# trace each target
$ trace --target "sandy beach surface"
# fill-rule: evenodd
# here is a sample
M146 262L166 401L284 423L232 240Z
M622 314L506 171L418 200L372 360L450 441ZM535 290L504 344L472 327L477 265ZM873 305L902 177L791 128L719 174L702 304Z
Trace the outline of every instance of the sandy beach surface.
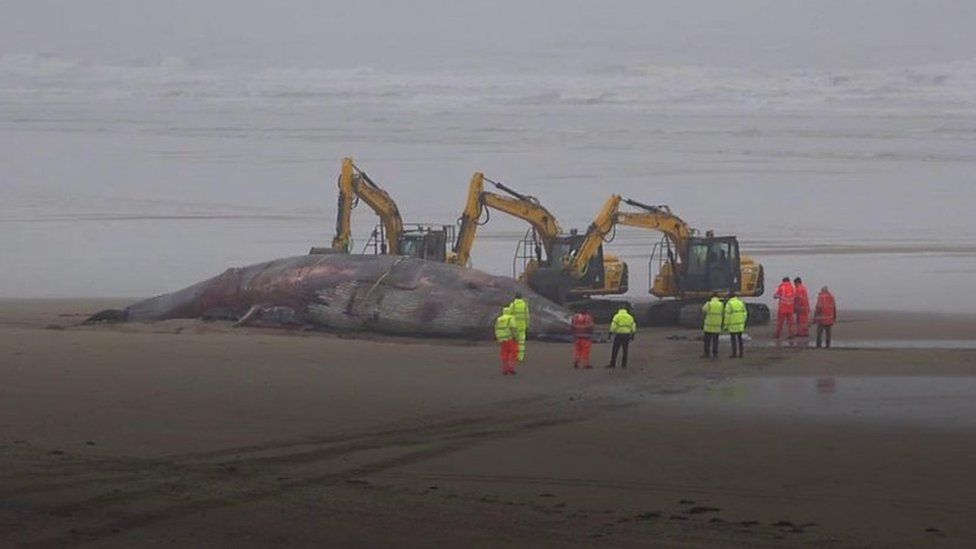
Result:
M0 311L0 546L75 546L395 546L964 547L976 545L976 482L972 475L976 443L976 316L844 311L835 332L838 348L827 351L769 344L769 327L754 329L745 360L727 360L727 341L717 362L701 359L695 332L666 328L640 331L627 370L573 370L569 345L530 342L527 360L515 378L500 376L495 345L487 343L352 337L311 332L231 328L228 324L179 321L109 326L77 326L86 314L125 300L3 300ZM593 349L597 366L607 363L608 345Z

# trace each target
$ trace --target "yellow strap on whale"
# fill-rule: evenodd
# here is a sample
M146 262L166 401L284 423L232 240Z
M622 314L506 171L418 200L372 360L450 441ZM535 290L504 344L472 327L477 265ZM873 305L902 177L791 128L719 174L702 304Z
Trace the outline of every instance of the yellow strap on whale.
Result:
M407 258L407 256L401 256L385 271L369 289L364 297L363 301L366 301L377 286L379 286L398 264Z

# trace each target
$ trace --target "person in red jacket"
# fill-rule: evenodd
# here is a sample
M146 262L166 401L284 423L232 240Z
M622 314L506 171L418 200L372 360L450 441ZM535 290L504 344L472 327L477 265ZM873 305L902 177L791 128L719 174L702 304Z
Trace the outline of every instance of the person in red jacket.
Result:
M574 338L574 368L580 368L581 364L584 369L591 369L590 355L594 323L593 317L585 309L573 315L571 322Z
M788 326L788 337L791 338L795 335L794 322L795 289L789 277L784 277L781 283L774 294L774 298L779 300L777 315L777 323L775 333L775 338L780 340L782 328L784 321Z
M827 286L824 286L819 293L814 314L814 320L817 325L816 347L820 348L822 344L822 336L826 334L826 348L831 347L831 337L832 327L836 321L836 304L834 296L831 294Z
M796 317L796 335L800 337L809 337L809 323L810 303L808 291L799 276L793 279L795 292L794 309Z

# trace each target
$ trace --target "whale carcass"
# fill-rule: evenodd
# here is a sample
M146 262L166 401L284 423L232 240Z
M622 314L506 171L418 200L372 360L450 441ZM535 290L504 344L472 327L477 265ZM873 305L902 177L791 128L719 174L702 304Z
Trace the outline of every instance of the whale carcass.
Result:
M483 338L493 337L492 324L502 309L519 290L529 302L531 311L530 337L563 335L569 332L569 312L526 288L514 279L491 275L477 270L401 256L328 254L290 257L228 270L217 276L177 291L137 302L123 310L103 311L92 316L88 322L109 321L142 321L205 317L218 310L247 322L294 323L335 330L366 331L389 334Z

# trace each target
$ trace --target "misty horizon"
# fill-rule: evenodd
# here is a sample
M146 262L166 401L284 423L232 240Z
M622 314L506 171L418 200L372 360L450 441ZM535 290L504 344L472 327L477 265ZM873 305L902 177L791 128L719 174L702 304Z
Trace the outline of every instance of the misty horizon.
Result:
M648 2L630 1L450 2L427 0L402 4L377 0L348 3L290 0L285 2L105 0L86 2L45 2L10 0L0 3L0 54L36 54L65 57L91 63L144 64L177 57L202 68L219 66L348 68L467 69L495 67L583 70L616 65L681 65L769 69L824 68L883 68L976 60L976 37L971 31L976 20L976 4L962 0L931 2L888 0L806 2L799 0L722 2L713 0Z

